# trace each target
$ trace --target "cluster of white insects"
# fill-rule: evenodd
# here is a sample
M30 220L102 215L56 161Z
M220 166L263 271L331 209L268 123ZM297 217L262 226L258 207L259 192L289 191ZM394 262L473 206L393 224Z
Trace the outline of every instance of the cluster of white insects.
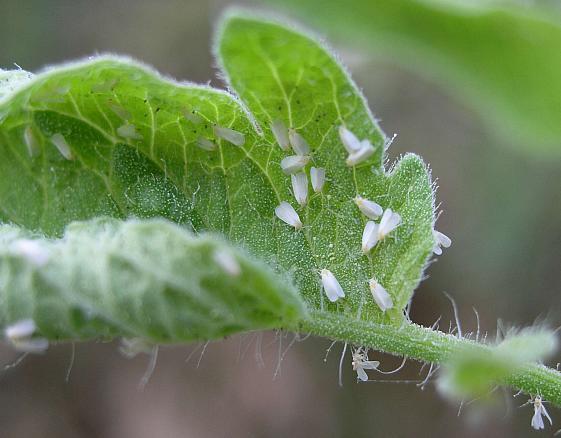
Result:
M283 151L288 152L292 149L296 154L283 158L280 164L283 172L291 177L293 193L297 203L301 208L306 205L308 198L308 179L305 169L310 160L311 149L304 137L293 128L287 129L285 125L281 120L277 119L271 123L271 130L278 144ZM401 216L389 208L385 209L374 201L356 195L354 202L360 211L368 220L364 228L362 236L362 254L367 255L379 242L383 240L401 224ZM339 133L340 140L348 154L346 165L352 167L364 162L374 154L375 148L368 139L361 140L345 126L339 126ZM345 297L345 293L334 274L328 268L323 268L320 272L322 287L329 301L334 302ZM389 293L375 278L371 278L368 283L373 299L383 312L393 307L393 301ZM297 212L289 202L283 201L275 209L275 214L279 219L298 230L302 229L303 224ZM325 183L327 169L311 167L310 176L314 192L318 193L322 191ZM435 244L434 253L442 253L441 246L449 247L451 243L450 239L442 233L434 231ZM379 224L374 221L380 219Z
M311 149L304 137L293 128L287 128L282 120L278 119L271 123L270 128L279 147L286 152L294 151L293 155L283 158L280 163L281 169L291 179L292 191L298 205L303 209L308 203L308 176L305 169L311 160ZM401 216L389 208L385 209L375 202L357 195L353 200L359 210L367 219L362 235L361 249L363 255L368 255L376 245L393 232L402 222ZM38 328L32 319L22 319L4 328L4 337L15 349L24 353L42 353L49 347L48 339L34 336ZM375 148L368 139L361 140L345 126L340 126L338 131L340 140L347 153L346 164L350 167L363 163L374 154ZM33 240L21 239L14 243L12 250L38 266L44 265L50 256ZM352 368L357 374L357 381L369 381L366 370L377 370L381 362L369 360L367 348L359 347L352 351ZM345 298L345 292L334 274L326 267L320 270L322 288L330 303ZM142 136L130 121L132 115L118 104L109 104L110 109L125 122L115 130L122 139L141 140ZM141 339L124 339L120 349L125 356L132 357L139 353L152 354L151 371L155 365L157 348ZM368 285L374 301L383 313L394 307L391 295L375 278L370 278ZM213 261L229 276L236 277L241 274L241 267L233 255L220 249L213 254ZM298 231L304 226L297 212L288 201L283 201L275 209L275 216ZM552 424L552 420L547 411L540 395L531 398L525 405L531 404L535 408L530 425L537 430L544 429L543 416ZM213 125L214 137L242 147L245 143L245 134L229 128ZM322 193L326 180L326 168L311 166L309 172L312 188L315 193ZM63 134L55 133L49 139L65 159L74 161L75 155ZM30 125L23 131L23 139L30 157L36 157L40 151L40 144ZM437 255L442 255L442 248L450 247L451 239L437 230L433 230L434 243L433 252ZM214 140L199 136L195 142L196 146L208 152L218 149ZM197 125L203 122L202 118L193 111L184 110L184 115L186 119Z

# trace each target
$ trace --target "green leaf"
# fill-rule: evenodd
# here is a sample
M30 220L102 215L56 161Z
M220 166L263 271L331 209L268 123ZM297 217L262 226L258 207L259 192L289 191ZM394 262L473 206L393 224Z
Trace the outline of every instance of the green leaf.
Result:
M234 95L207 87L175 83L128 59L108 57L57 67L40 74L0 102L0 111L8 111L0 127L0 219L57 237L69 222L103 215L115 217L162 217L192 227L195 232L211 230L222 234L282 271L290 272L302 296L311 308L343 313L354 318L399 323L433 247L433 193L427 168L416 155L407 155L388 173L382 166L385 137L372 118L361 94L331 54L311 37L279 24L234 14L224 19L217 44L217 53L232 86L251 112L251 117ZM290 180L282 171L279 163L286 154L276 143L269 129L271 118L280 118L306 138L311 145L313 166L327 168L328 183L322 194L314 194L305 208L298 210L305 226L298 232L275 217L274 209L282 201L294 203ZM378 244L368 258L361 254L360 243L366 218L360 213L352 199L359 194L399 213L404 221L392 235ZM342 123L377 147L372 159L352 169L345 164L346 154L336 131ZM348 296L332 305L320 289L319 269L333 270ZM367 282L373 276L389 291L396 306L383 315L373 300ZM246 137L241 147L215 137L214 125L234 129ZM215 141L218 150L206 151L196 145L200 138Z
M160 219L121 222L114 219L99 219L87 222L70 223L62 239L48 239L9 225L0 225L0 322L2 326L27 318L34 319L42 335L55 340L81 339L118 336L137 337L159 343L214 339L241 331L281 327L306 317L305 307L291 281L275 274L267 266L228 244L220 237L208 235L195 236L184 228Z
M464 1L402 0L356 0L351 3L334 0L290 1L282 5L297 11L308 21L315 22L343 40L362 46L370 54L388 59L408 69L436 80L479 112L482 120L493 134L501 136L508 143L532 154L539 152L561 155L561 59L558 54L561 43L561 25L557 19L545 18L529 8L518 7L511 2L506 6L490 5L485 2L467 5Z
M272 121L279 119L303 134L313 148L314 166L326 168L329 181L327 193L312 198L302 214L306 218L298 264L305 268L296 273L301 291L315 308L326 308L369 319L380 319L380 314L368 290L367 280L374 276L388 289L397 305L390 315L392 319L398 321L416 286L423 266L432 248L433 199L427 168L417 156L409 155L403 158L389 175L382 166L386 138L373 119L360 92L328 50L307 35L277 23L244 16L234 12L224 21L216 47L217 56L230 85L247 105L263 132L263 140L269 147L259 151L263 165L278 193L278 200L291 200L288 179L277 165L286 154L276 144L270 128ZM393 239L388 239L376 248L370 259L360 253L361 235L366 221L352 201L357 194L400 212L404 221ZM345 125L361 138L369 138L378 151L369 163L350 169L345 163L346 155L337 132L340 125ZM317 271L325 267L334 272L349 295L343 304L328 305L322 294L318 294Z

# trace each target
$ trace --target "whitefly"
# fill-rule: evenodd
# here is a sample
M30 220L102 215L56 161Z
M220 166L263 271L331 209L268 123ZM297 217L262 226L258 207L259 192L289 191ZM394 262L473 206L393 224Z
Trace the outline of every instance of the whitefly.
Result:
M376 219L383 215L383 208L378 204L373 201L358 196L354 198L354 202L362 213L363 214L370 219Z
M309 163L310 157L305 155L298 155L286 157L282 160L280 164L282 169L284 173L288 175L296 173L300 171Z
M275 215L281 220L287 224L293 227L297 230L301 229L303 225L300 219L298 214L292 206L287 202L283 200L275 209Z
M233 144L237 146L242 146L245 142L245 138L244 134L240 132L227 127L223 127L216 125L214 127L214 132L215 136Z
M321 168L311 167L310 172L311 181L312 187L315 193L321 192L324 186L326 178L326 172L325 168Z
M274 137L277 143L282 150L286 151L290 151L290 142L287 127L281 119L276 119L271 123L270 127Z
M291 179L293 191L296 200L301 207L306 206L308 199L308 180L306 174L302 172L291 175Z
M433 253L437 255L441 255L442 253L442 248L448 248L451 246L452 242L450 238L444 234L436 230L433 230L433 235L435 243L434 247L433 248Z
M363 254L366 254L372 250L378 241L378 224L372 221L368 221L365 226L363 232L361 245Z
M329 301L334 302L341 298L345 298L345 294L340 284L333 273L327 269L322 269L320 273L321 277L322 285L324 291Z
M392 299L390 295L384 287L374 278L369 280L369 287L374 300L381 310L384 312L389 309L393 308L394 304Z
M295 152L299 155L308 155L310 152L310 147L308 143L301 134L300 134L293 128L289 128L289 140L292 147Z
M73 160L74 156L71 149L64 136L60 133L56 133L51 136L51 142L55 145L57 149L64 158L68 160Z

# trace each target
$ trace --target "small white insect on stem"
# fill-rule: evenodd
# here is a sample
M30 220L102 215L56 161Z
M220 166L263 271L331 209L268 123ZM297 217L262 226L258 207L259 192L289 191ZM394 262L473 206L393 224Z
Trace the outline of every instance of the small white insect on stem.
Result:
M542 397L538 395L529 399L523 406L530 404L534 406L534 413L531 420L531 427L536 430L543 430L545 427L543 419L544 415L552 426L553 422L547 411L544 405L545 401L540 398Z
M47 339L43 338L32 338L37 329L35 322L31 319L22 319L8 326L4 330L4 336L12 345L17 350L26 353L42 353L47 350L49 343Z
M279 204L275 209L275 214L279 219L298 230L300 230L303 225L300 219L298 214L292 206L288 202L284 201Z
M368 358L368 350L365 350L362 346L352 352L352 364L353 370L357 372L357 381L361 381L365 382L368 381L368 376L365 370L373 370L377 369L380 364L380 361L370 361Z
M341 298L345 298L345 294L340 284L333 273L327 269L322 269L320 273L321 276L322 286L327 297L329 301L334 302Z

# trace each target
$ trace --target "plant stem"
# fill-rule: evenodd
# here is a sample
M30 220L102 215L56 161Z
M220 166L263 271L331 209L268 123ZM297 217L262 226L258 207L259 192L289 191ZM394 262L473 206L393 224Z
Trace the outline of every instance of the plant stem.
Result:
M312 311L309 319L302 321L296 331L306 332L344 342L367 347L388 353L422 361L437 363L444 362L455 354L462 353L470 349L487 351L492 347L464 338L459 338L455 336L410 323L405 323L401 326L392 326L373 323L344 317L339 314L329 314L324 312ZM531 395L540 395L554 405L561 406L561 374L557 371L538 364L528 364L499 383L507 385Z

